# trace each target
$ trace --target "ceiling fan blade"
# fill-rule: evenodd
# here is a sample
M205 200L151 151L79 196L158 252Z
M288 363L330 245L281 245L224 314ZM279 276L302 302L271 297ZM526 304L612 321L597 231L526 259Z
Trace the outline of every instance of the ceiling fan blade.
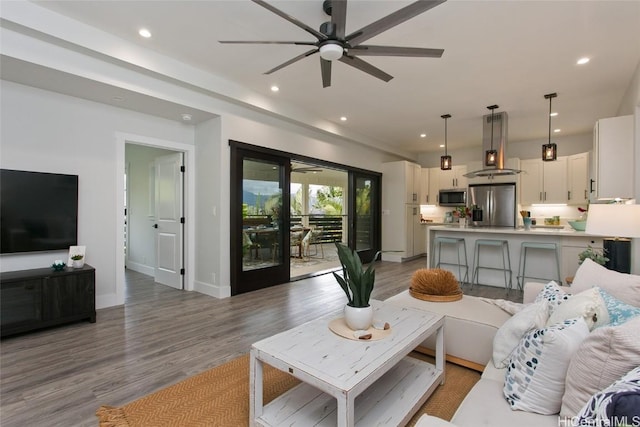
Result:
M251 0L255 3L263 7L295 25L311 34L319 40L326 40L327 36L309 26L305 24L293 17L278 9L262 0Z
M349 56L344 54L339 60L344 63L360 70L382 80L386 82L390 81L393 77L376 67L358 58Z
M445 2L447 0L419 0L389 15L362 28L347 36L346 39L353 47L391 28L428 10Z
M427 57L440 58L445 50L443 49L420 48L412 47L380 46L366 45L360 45L349 49L349 54L356 56L388 56L411 57Z
M337 39L344 39L345 35L346 20L346 16L347 0L331 0L331 20L335 27L335 35Z
M306 52L291 59L264 73L265 74L270 74L283 68L294 63L311 55L319 51L317 48Z
M320 58L321 66L321 71L323 87L324 88L331 86L331 72L332 68L331 61Z
M297 45L305 45L314 46L318 42L309 42L287 41L219 41L219 43L226 44L274 44Z

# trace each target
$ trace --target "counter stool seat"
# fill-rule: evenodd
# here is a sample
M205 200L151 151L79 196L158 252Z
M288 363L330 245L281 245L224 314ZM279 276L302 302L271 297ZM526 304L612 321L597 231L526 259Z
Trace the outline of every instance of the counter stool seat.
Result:
M464 238L442 237L436 237L434 240L433 260L432 265L439 269L441 265L449 265L458 267L458 280L463 283L468 283L468 272L469 268L468 264L466 246L466 242ZM457 254L457 263L452 261L441 261L441 249L443 244L455 245L455 247ZM464 255L464 263L462 263L460 252L461 248ZM462 267L464 267L465 271L464 277L462 274ZM437 249L437 264L436 261L436 247Z
M475 243L472 281L471 286L472 288L474 284L478 284L478 270L483 269L503 271L504 277L505 288L508 292L512 287L512 273L509 250L509 245L507 240L493 239L477 239ZM480 265L480 251L483 246L488 247L496 247L501 251L502 259L502 267L486 266Z
M558 285L562 284L561 278L558 248L556 243L525 242L522 242L521 247L520 256L517 279L519 289L522 290L523 288L524 279L527 278L541 280L557 280ZM526 274L526 264L528 249L553 251L555 257L557 276L556 278L530 276Z

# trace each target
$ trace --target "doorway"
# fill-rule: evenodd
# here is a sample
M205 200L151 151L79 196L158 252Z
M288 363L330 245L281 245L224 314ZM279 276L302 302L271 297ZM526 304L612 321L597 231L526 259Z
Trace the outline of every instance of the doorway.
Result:
M346 166L233 141L231 141L231 181L230 195L231 241L230 248L231 270L231 294L235 295L287 282L292 278L308 277L312 273L327 272L340 267L335 248L335 242L345 243L358 252L364 262L371 262L380 247L380 188L381 174L352 168ZM328 261L335 254L333 265L309 270L296 269Z
M124 275L125 267L156 278L156 266L164 273L170 273L174 282L166 284L184 290L194 290L194 280L195 262L192 255L195 251L195 242L193 238L195 230L195 162L193 145L130 134L116 133L117 162L116 175L116 188L118 192L116 200L116 220L118 229L124 231L116 236L116 244L120 254L116 259L117 276L115 300L112 305L124 304L125 294L125 282ZM131 150L137 150L145 155L147 160L135 169L131 167ZM163 227L169 223L178 224L182 232L182 238ZM166 160L159 168L151 160L164 156L172 156L173 160ZM157 256L156 235L159 231L163 233L160 249L160 260ZM158 197L155 190L156 170L161 174L157 179L162 183ZM162 223L158 223L158 230L154 227L158 212L162 218ZM138 241L145 241L144 249L135 243ZM182 241L168 249L167 242L176 243ZM161 207L155 206L157 197ZM139 173L134 185L134 176ZM178 178L182 180L180 184L176 184ZM184 170L179 167L184 164Z

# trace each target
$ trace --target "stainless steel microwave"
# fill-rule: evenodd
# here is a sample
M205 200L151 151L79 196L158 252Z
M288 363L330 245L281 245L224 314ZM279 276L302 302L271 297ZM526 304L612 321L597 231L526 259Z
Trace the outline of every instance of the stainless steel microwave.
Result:
M451 206L455 207L466 206L467 202L467 189L451 189L447 190L439 190L439 197L438 201L440 206Z

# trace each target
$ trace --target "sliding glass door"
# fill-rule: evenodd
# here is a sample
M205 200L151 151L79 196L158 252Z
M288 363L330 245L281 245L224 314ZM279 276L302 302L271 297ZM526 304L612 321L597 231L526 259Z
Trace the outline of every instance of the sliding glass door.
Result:
M231 230L231 239L232 295L256 290L289 281L289 233L282 230L289 230L289 218L288 214L290 162L288 158L240 149L232 149L232 159Z
M349 246L357 251L363 263L367 263L373 261L375 254L380 247L380 217L379 215L381 207L380 200L380 176L376 174L370 174L359 172L351 172L349 182L349 213L348 217L349 225Z

